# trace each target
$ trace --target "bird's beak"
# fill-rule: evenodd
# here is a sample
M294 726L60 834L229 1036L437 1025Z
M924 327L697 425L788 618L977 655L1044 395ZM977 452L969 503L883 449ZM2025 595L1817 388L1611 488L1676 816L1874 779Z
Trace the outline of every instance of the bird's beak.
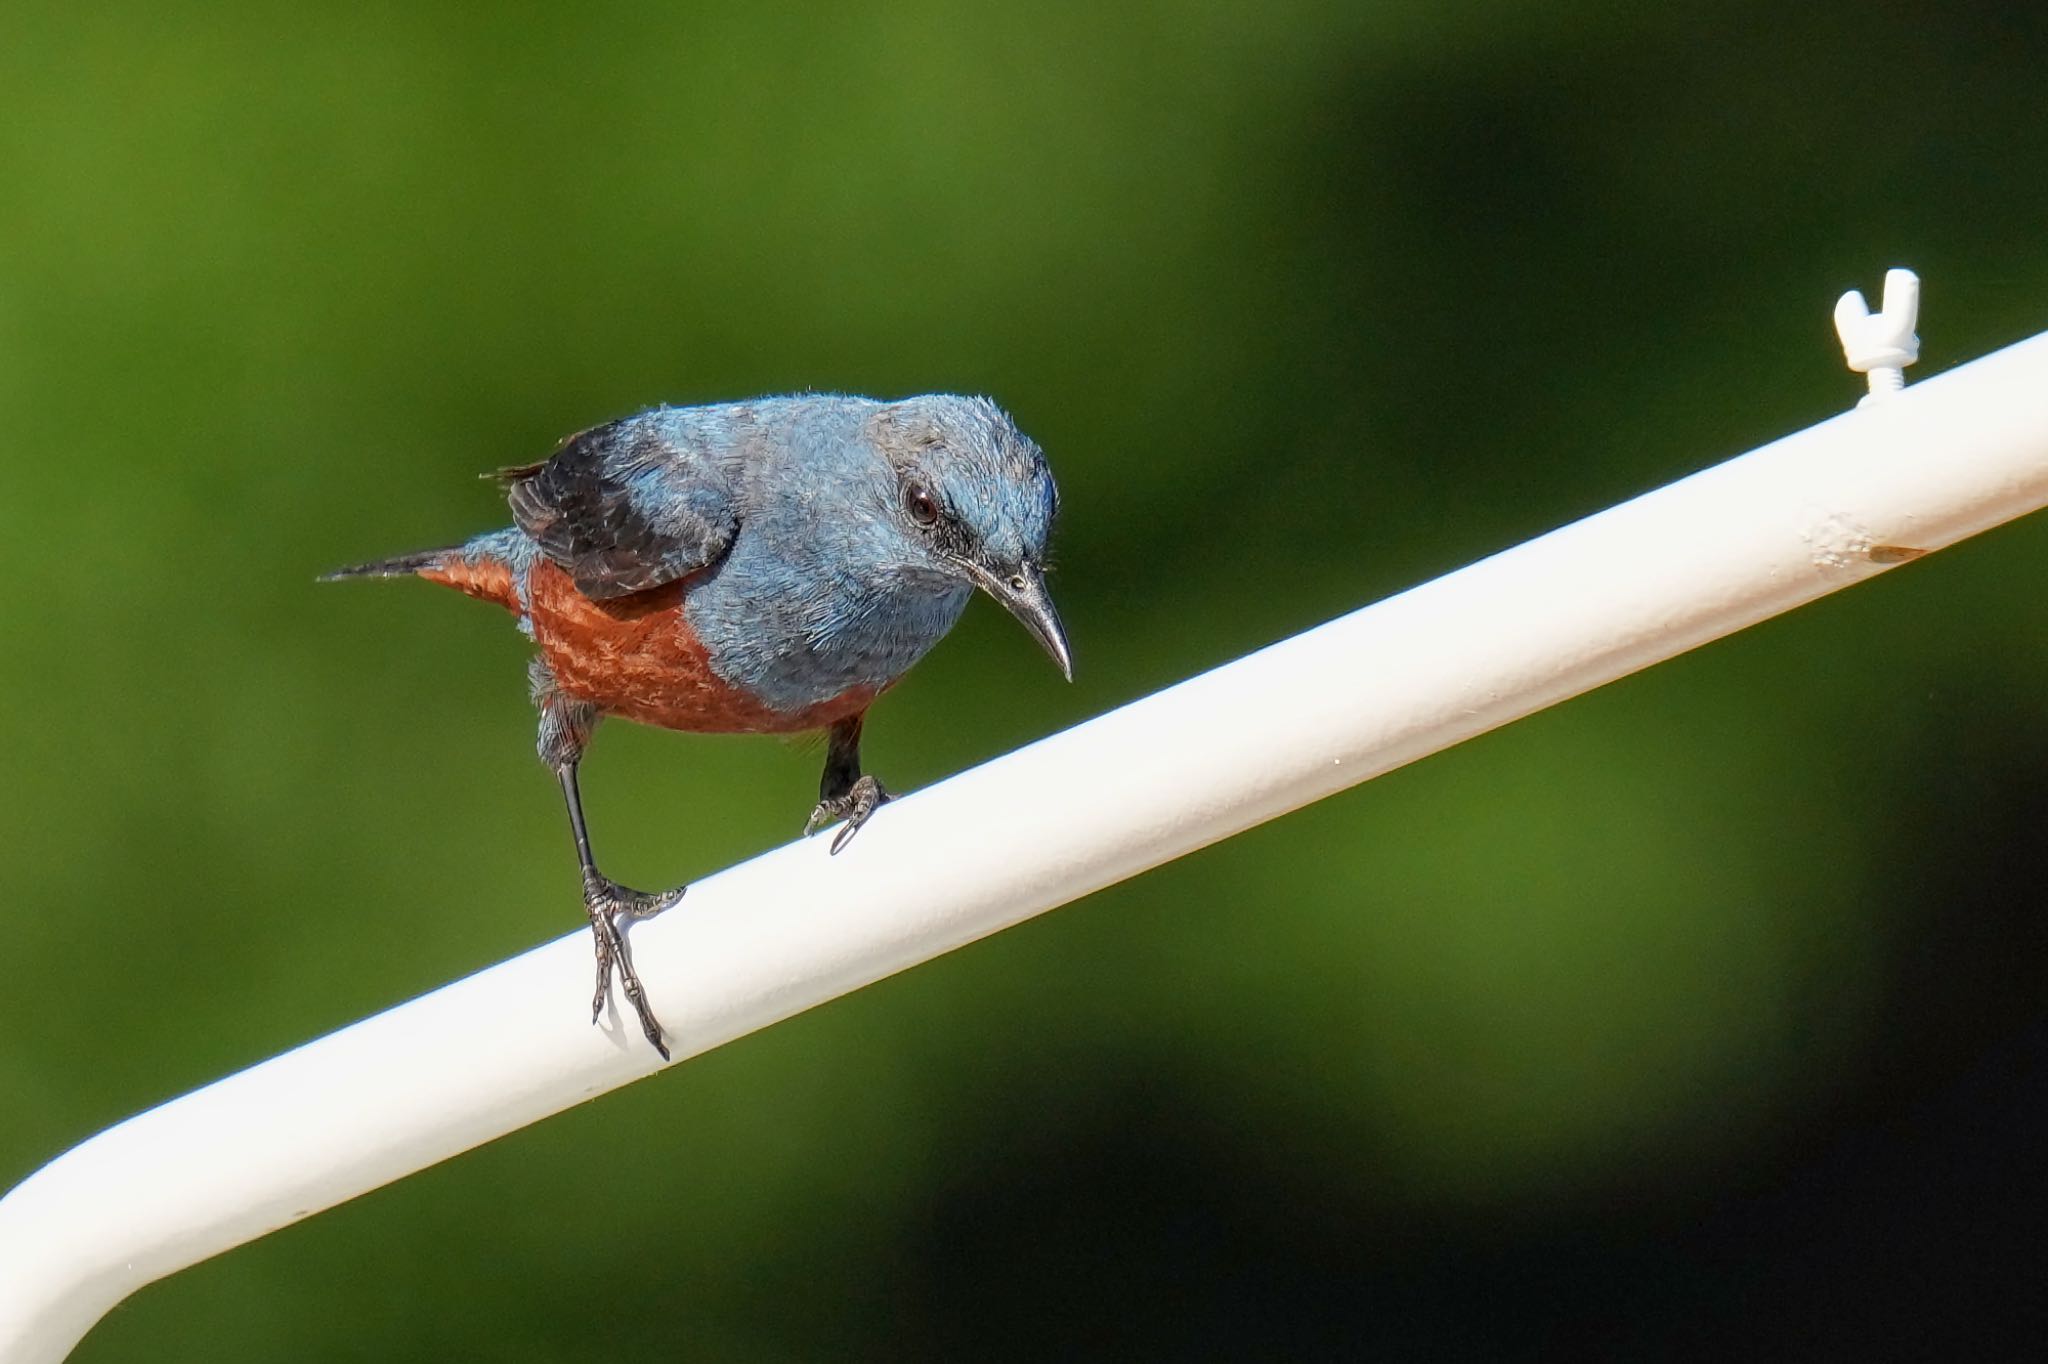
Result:
M1061 621L1046 589L1041 568L1027 562L1013 572L1005 573L992 571L978 564L969 565L975 583L1013 615L1031 634L1057 664L1068 681L1072 680L1071 653Z

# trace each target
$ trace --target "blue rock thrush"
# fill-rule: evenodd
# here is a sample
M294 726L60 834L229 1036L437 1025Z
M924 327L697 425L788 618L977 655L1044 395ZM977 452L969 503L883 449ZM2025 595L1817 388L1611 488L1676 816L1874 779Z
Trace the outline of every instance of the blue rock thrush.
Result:
M952 627L977 587L1012 612L1071 678L1070 649L1044 584L1045 548L1059 499L1044 455L992 401L938 394L890 402L838 395L802 395L690 408L658 408L568 437L546 461L500 472L516 524L455 546L344 568L327 577L416 575L506 607L538 648L529 670L539 716L538 755L557 777L566 802L597 954L593 1022L608 1001L614 969L650 1043L669 1056L619 924L662 912L684 892L635 892L600 874L591 852L577 784L578 763L600 719L610 715L681 731L782 733L824 728L829 736L820 793L805 832L843 820L830 848L836 854L889 796L859 762L865 711Z

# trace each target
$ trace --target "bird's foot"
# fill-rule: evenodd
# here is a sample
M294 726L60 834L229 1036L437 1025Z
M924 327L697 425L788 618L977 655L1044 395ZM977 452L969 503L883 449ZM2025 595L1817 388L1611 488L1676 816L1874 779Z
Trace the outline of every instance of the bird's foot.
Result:
M653 917L680 902L687 888L681 887L663 892L650 893L626 888L594 872L586 872L584 880L584 902L595 940L596 984L591 1021L597 1022L609 1000L614 966L626 997L636 1013L645 1036L665 1061L671 1058L661 1027L652 1011L643 986L633 966L622 923Z
M844 824L831 843L830 854L838 854L882 804L892 798L873 775L864 775L857 779L844 794L820 800L806 824L804 832L807 837L834 820L844 820Z

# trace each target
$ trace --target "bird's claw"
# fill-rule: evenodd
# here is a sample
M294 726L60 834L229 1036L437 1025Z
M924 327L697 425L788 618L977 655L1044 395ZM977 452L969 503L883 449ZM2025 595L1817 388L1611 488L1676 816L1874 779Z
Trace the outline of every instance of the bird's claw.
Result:
M626 937L620 926L620 920L633 921L653 917L682 900L686 887L662 892L643 892L624 887L594 872L584 874L584 904L594 934L596 962L596 982L591 1021L596 1024L610 998L612 975L615 965L624 994L635 1011L645 1036L665 1061L671 1058L662 1030L650 1007L644 988L632 964Z
M808 837L835 820L844 820L843 825L832 841L829 851L836 856L881 806L892 798L873 775L863 775L843 794L823 799L817 804L805 826L804 835Z

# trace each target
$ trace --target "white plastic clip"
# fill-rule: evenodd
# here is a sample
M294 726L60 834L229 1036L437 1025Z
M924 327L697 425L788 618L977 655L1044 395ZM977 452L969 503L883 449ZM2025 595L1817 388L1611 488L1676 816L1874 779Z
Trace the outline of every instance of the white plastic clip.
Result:
M1904 387L1903 367L1917 362L1919 343L1916 333L1920 286L1918 278L1912 271L1896 267L1886 273L1882 311L1872 316L1861 291L1851 289L1838 300L1833 317L1849 369L1866 374L1870 391L1857 405L1861 407L1882 401Z

